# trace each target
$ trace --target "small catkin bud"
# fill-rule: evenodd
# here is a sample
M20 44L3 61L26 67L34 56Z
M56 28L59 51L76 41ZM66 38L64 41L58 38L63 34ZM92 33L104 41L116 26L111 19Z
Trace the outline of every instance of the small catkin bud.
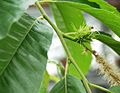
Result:
M99 65L100 74L102 74L105 78L111 85L112 86L120 85L120 74L118 70L119 69L116 69L110 64L101 56L97 54L96 56L95 54L96 60L96 61Z

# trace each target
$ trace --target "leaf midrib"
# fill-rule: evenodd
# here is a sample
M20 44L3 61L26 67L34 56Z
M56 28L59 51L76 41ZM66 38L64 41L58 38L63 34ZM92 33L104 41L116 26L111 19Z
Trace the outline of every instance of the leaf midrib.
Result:
M5 70L8 66L15 55L17 51L23 42L30 31L35 24L38 19L36 18L34 22L32 24L25 36L24 36L22 41L21 39L21 41L18 45L18 47L17 47L12 55L11 59L10 59L6 65L6 67L5 65L1 72L0 75L1 77L2 75L3 74Z

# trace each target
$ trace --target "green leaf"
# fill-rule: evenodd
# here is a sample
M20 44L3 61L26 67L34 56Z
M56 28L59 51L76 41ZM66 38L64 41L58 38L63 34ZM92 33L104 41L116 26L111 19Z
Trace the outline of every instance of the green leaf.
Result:
M85 48L84 50L83 46L81 46L81 45L77 43L66 39L66 42L71 53L77 64L82 71L85 75L88 73L90 67L92 56L90 52L84 53L85 52ZM72 75L74 75L78 77L80 77L79 73L77 71L73 65L74 64L70 64L69 71ZM90 48L90 45L88 44L85 45Z
M112 11L114 10L111 11L108 11L108 9L95 8L85 4L72 2L56 2L53 4L64 6L66 6L78 9L78 10L82 10L90 14L95 17L101 21L107 26L117 35L120 37L120 21L119 23L120 19L120 15L119 17L118 13Z
M114 39L108 34L101 32L103 33L97 34L96 33L95 39L96 39L102 42L107 45L111 48L119 55L120 55L120 49L119 45L120 47L120 42L115 40L116 39Z
M98 5L96 3L92 2L91 2L88 0L57 0L60 1L67 1L76 2L80 3L87 4L94 7L98 7Z
M67 83L67 93L86 93L86 91L81 81L82 80L80 80L73 76L69 75L67 75L67 79L66 77ZM53 88L50 93L65 93L65 81L63 81L66 79L64 79L60 81L53 87Z
M78 10L72 7L67 6L60 4L53 4L51 5L52 7L52 11L54 15L55 20L57 25L61 30L61 31L66 32L72 32L77 30L75 29L79 29L80 25L84 23L84 18L80 10Z
M103 9L107 10L116 14L118 14L119 17L120 15L120 14L118 10L113 6L111 5L107 2L103 0L89 0L89 1L97 3L100 7L102 9Z
M0 3L0 39L1 39L6 36L7 33L10 29L12 24L20 18L23 14L23 13L28 7L33 1L34 3L34 0L30 1L32 0L1 0Z
M47 71L45 71L44 75L44 79L43 80L40 88L40 92L38 93L48 93L48 89L49 81L49 75Z
M38 22L34 19L27 15L25 15L21 17L19 21L13 24L9 33L4 39L0 40L0 73L1 71L0 78L0 93L39 93L41 82L43 78L44 72L46 68L47 58L47 52L51 43L52 35L51 29L47 26L43 24Z
M52 9L56 23L58 27L61 31L66 33L69 32L73 32L78 30L80 26L85 24L85 22L82 12L79 10L70 6L65 5L60 3L61 4L57 3L53 3L52 5ZM78 44L73 42L66 39L65 40L72 55L76 61L78 65L84 73L85 74L87 73L91 62L91 56L90 54L86 55L83 54L84 49ZM79 75L74 68L72 64L70 68L70 73L75 74L73 75L79 76ZM89 44L88 46L90 46Z
M7 34L6 38L0 40L0 75L2 74L11 61L17 51L17 50L21 45L26 36L29 32L35 23L35 19L32 18L27 15L23 15L19 21L14 24L11 28L10 32Z
M114 86L109 89L112 93L120 93L120 86Z

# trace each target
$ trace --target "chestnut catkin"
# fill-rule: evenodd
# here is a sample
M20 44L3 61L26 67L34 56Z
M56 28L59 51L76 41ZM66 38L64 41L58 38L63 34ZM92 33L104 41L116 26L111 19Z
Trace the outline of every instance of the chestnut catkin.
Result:
M110 64L101 56L97 54L94 56L96 57L96 61L99 65L100 74L102 74L105 78L111 85L112 86L120 85L120 74L118 70L116 69Z

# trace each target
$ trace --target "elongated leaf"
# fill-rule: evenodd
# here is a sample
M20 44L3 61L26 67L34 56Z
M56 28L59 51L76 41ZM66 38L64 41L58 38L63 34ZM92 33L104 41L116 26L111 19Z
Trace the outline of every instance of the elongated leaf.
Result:
M120 21L119 23L120 19L120 15L119 17L118 13L112 11L114 10L111 11L108 11L108 8L107 10L105 9L95 8L88 5L79 3L71 2L57 2L54 4L59 5L61 5L62 7L62 5L75 8L81 10L82 10L90 14L95 17L101 21L107 26L117 35L120 37Z
M81 81L82 80L80 80L73 76L69 75L68 74L66 80L67 78L67 86L66 84L67 88L67 93L86 93L86 91ZM63 81L66 79L64 79L60 81L53 87L53 88L50 93L65 93L65 81Z
M80 10L73 8L73 7L62 4L54 4L53 2L52 7L52 9L55 19L57 26L59 27L61 31L66 33L69 32L73 32L78 30L81 25L83 26L85 23L85 19L84 21L83 15ZM70 51L72 55L81 69L82 69L82 70L85 75L88 71L91 61L91 56L90 54L86 55L83 54L84 49L80 45L69 40L65 39L66 43L67 44ZM77 76L79 76L72 64L71 63L70 69L70 73L73 74ZM89 45L88 45L89 47L91 46Z
M111 48L119 55L120 55L120 49L119 45L120 47L120 42L115 40L116 39L113 39L110 35L102 33L98 34L96 34L95 39L96 39L102 42L107 45Z
M52 4L52 8L55 20L58 27L64 32L71 32L76 31L77 28L78 30L81 24L83 25L84 21L84 18L80 10L78 10L72 7L66 6L59 4L61 5L57 4Z
M0 39L6 36L7 32L9 31L12 24L16 21L22 16L24 11L26 10L24 9L27 9L29 5L33 2L35 1L33 0L1 0L0 3Z
M91 2L88 0L57 0L59 1L69 1L76 2L80 3L87 4L94 7L98 7L98 5L96 3L92 2ZM56 1L56 0L55 0L55 1Z
M7 37L0 41L0 65L2 73L1 72L0 79L0 93L39 93L39 91L44 72L46 68L47 58L47 52L51 42L52 34L51 29L45 25L34 21L36 20L26 15L23 15L20 20L13 25Z
M89 0L89 1L97 3L100 7L101 8L109 11L114 13L118 14L119 17L120 15L120 14L118 10L116 8L105 1L103 0Z
M120 93L120 86L113 86L115 87L111 87L109 90L113 93Z

